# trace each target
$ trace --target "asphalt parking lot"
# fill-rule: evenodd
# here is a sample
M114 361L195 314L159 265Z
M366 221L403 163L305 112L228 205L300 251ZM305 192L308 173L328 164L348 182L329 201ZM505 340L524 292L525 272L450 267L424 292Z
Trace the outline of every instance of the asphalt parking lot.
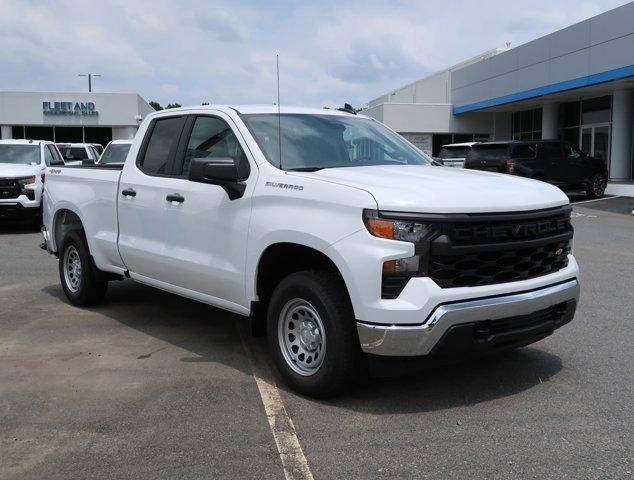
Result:
M56 259L39 250L40 235L32 229L4 226L0 232L0 478L40 479L109 478L284 478L285 474L256 377L274 386L278 378L271 372L263 340L246 337L244 323L224 312L128 281L113 283L103 305L84 310L71 307L64 298L58 279ZM278 383L279 395L273 399L290 417L307 463L303 472L318 478L614 478L631 478L634 470L633 373L634 267L634 199L616 198L574 205L575 253L581 266L582 300L575 320L544 341L502 356L459 365L421 369L403 374L369 379L352 393L328 402L299 397Z

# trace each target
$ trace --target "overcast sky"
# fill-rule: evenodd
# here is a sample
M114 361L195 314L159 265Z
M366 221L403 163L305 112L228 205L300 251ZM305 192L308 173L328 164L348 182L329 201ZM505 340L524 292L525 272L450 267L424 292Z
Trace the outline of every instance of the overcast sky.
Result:
M349 102L358 107L382 93L487 50L504 46L508 40L515 46L626 3L614 0L396 1L250 1L242 0L224 1L116 0L86 1L64 0L0 0L0 90L79 91L86 89L86 80L78 78L77 73L92 72L104 75L94 81L94 91L138 92L147 100L187 105L207 103L273 103L275 99L275 54L280 54L282 104L333 106Z

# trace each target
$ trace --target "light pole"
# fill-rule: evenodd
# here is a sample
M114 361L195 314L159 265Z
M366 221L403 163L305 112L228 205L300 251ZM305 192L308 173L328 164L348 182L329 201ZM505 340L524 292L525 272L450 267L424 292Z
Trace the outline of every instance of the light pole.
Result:
M101 77L101 75L100 74L96 74L88 73L86 74L78 74L78 76L83 77L88 77L88 91L91 92L92 92L92 77Z

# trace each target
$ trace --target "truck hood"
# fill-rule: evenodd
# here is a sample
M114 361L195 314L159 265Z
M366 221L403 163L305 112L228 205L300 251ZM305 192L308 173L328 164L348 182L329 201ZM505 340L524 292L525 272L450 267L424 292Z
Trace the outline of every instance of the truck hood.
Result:
M293 175L306 176L365 190L375 198L379 209L408 212L433 213L472 213L526 211L554 207L569 203L567 196L558 188L543 182L505 174L443 167L405 165L393 166L379 166L336 168L325 169L315 172L292 172Z
M16 178L34 176L38 175L43 168L39 165L11 164L5 163L0 163L0 178Z

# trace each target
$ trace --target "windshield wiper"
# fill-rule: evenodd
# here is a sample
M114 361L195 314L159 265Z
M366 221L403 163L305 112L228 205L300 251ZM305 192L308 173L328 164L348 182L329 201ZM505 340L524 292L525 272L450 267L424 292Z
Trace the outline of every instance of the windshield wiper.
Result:
M294 168L286 169L286 171L308 172L316 172L326 167L297 167L299 168Z

